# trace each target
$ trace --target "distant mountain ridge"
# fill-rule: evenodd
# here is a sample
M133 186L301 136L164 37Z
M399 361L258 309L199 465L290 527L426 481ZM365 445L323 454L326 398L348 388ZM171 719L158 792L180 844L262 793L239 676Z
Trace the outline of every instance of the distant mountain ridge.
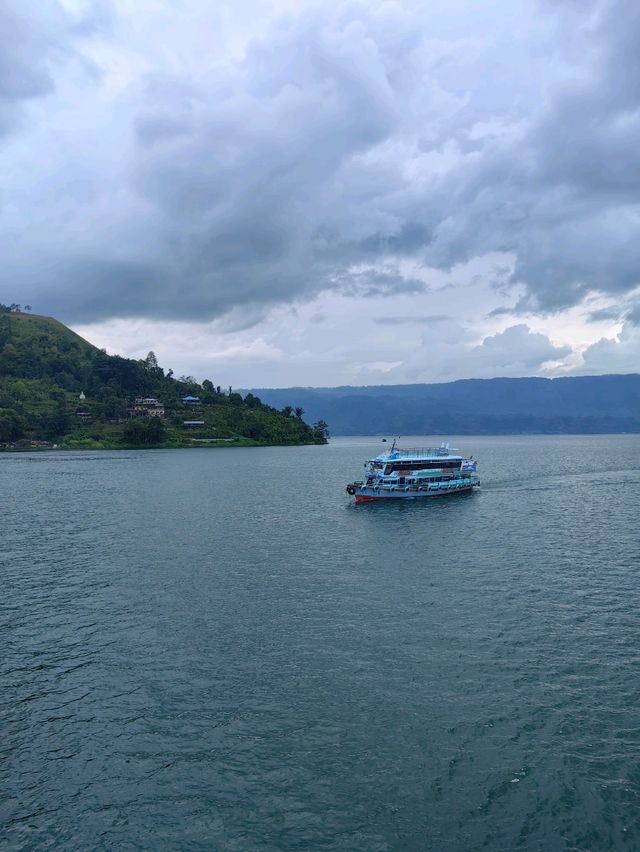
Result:
M584 434L640 432L640 373L620 375L563 377L551 379L534 377L525 378L466 379L448 383L324 388L252 389L264 402L278 408L293 403L303 407L309 419L327 421L333 435L395 434Z

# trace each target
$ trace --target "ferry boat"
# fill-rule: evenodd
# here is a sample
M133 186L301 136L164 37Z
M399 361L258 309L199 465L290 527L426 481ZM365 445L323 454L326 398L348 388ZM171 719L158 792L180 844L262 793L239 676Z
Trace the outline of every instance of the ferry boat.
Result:
M356 503L394 499L423 499L470 491L481 484L477 471L477 462L471 457L467 459L450 448L449 443L444 442L438 447L414 449L400 449L394 440L391 449L364 463L365 473L363 479L350 482L346 488L348 494L355 497Z

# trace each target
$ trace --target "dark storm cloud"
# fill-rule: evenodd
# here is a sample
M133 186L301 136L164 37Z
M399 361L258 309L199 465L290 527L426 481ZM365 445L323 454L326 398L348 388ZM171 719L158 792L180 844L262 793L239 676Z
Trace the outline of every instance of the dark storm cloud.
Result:
M339 280L340 290L349 295L371 297L421 293L430 289L424 282L412 277L404 277L397 273L372 270L360 271L341 276Z
M47 63L59 45L57 33L60 23L61 11L51 8L53 20L49 19L41 29L33 26L29 11L33 11L34 3L2 3L0 7L0 134L8 132L20 118L19 107L23 102L49 94L56 87Z
M257 318L262 307L303 298L329 288L368 297L425 291L422 277L404 270L425 265L445 270L488 253L503 252L514 257L510 280L497 273L500 282L525 288L518 310L558 310L581 301L590 290L622 295L640 282L640 5L634 0L612 0L598 4L542 4L536 13L558 28L547 55L564 57L543 87L532 80L545 63L530 72L505 34L495 44L488 29L478 36L477 60L455 33L438 34L436 21L394 3L323 3L272 22L237 61L211 65L205 74L176 70L177 62L140 75L96 125L115 135L114 153L83 150L82 167L90 170L86 205L59 208L74 182L72 159L37 210L19 206L14 225L23 242L5 241L0 301L27 300L68 319L94 320L116 315L207 319L246 304ZM108 3L92 3L84 19L71 19L57 3L5 3L0 9L0 122L9 128L16 120L16 104L53 93L56 67L75 50L74 37L101 34L115 19Z
M607 321L605 322L618 321L621 317L623 312L621 308L611 307L603 308L590 312L587 318L587 322L598 322Z
M636 302L630 309L626 315L625 319L633 326L640 327L640 302Z
M150 80L145 95L145 108L136 121L137 148L132 170L133 186L165 216L175 273L190 293L177 310L185 316L220 313L234 304L284 301L340 283L345 291L372 294L424 286L385 272L349 272L335 248L345 236L334 224L335 180L350 159L365 153L392 133L398 122L397 106L376 46L359 27L347 21L337 29L318 30L316 16L302 17L298 22L273 30L270 39L254 41L244 61L227 80L214 80L195 86L184 80L156 77Z
M490 248L513 252L517 260L511 281L524 283L527 292L519 307L526 309L559 309L578 303L590 289L613 293L628 291L640 282L640 121L640 5L634 0L616 0L598 6L592 24L584 13L594 4L580 4L567 26L583 27L585 62L574 78L555 86L548 106L512 140L490 146L446 182L447 194L455 198L457 211L449 207L450 217L441 224L429 255L436 264L450 264ZM589 38L584 31L590 24L594 30Z
M377 233L367 237L361 241L358 248L373 255L388 254L413 254L426 246L430 241L430 233L424 225L415 221L401 223L398 233L386 234Z
M56 0L4 0L0 5L0 136L14 129L21 119L21 109L30 101L45 97L54 92L56 86L55 79L59 66L75 54L74 38L89 34L105 27L109 19L111 7L109 3L96 0L89 4L85 14L78 17L70 16Z

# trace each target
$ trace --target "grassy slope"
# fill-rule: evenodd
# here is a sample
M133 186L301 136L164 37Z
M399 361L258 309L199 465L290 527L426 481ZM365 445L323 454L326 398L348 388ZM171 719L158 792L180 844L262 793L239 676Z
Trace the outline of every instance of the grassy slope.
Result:
M71 343L75 343L85 351L93 350L98 351L96 347L59 321L52 317L41 315L21 313L17 313L8 315L14 326L14 334L26 340L34 340L44 333L61 340L66 340Z

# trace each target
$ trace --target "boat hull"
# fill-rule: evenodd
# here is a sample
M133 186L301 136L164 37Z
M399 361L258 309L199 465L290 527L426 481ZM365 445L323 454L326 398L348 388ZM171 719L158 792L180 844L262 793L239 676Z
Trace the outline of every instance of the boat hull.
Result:
M377 502L392 500L420 500L448 496L452 494L470 492L480 483L473 483L449 486L441 488L426 488L412 487L388 489L368 487L356 489L354 495L356 503Z

